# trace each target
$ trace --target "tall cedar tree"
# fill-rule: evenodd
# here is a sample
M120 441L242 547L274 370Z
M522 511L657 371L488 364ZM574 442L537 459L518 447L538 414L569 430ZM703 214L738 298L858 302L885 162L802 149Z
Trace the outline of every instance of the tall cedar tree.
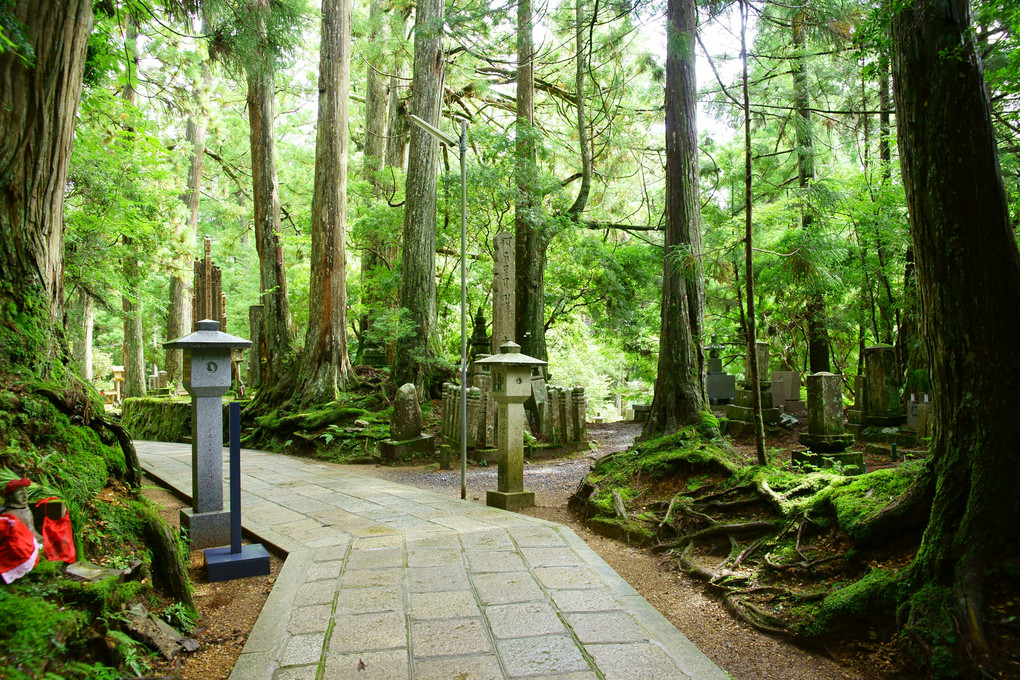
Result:
M0 54L0 191L0 271L4 272L0 288L0 372L32 371L45 372L54 357L62 307L63 201L78 104L80 99L86 49L92 25L92 2L88 0L19 0L8 10L23 26L33 54L28 57L9 49Z
M517 31L517 54L515 166L517 193L515 212L515 288L516 322L515 335L523 353L544 360L548 359L545 341L544 277L549 239L543 228L541 217L542 205L537 186L537 146L534 116L534 56L532 0L518 0Z
M278 178L275 162L275 109L274 64L268 32L266 14L271 11L269 0L250 0L262 59L247 64L247 100L250 128L250 141L253 189L252 196L256 242L260 265L261 303L264 309L261 336L265 344L265 371L260 383L272 385L283 377L283 364L292 354L292 330L282 247L279 236L281 224Z
M346 335L346 263L345 250L347 211L347 156L349 137L348 103L350 88L351 34L351 0L322 0L318 117L316 148L315 179L312 209L312 248L309 292L309 318L299 374L298 399L303 403L334 401L350 379L351 370Z
M144 341L143 306L141 295L144 279L139 265L140 253L130 237L123 235L126 253L123 262L124 282L128 290L122 291L123 333L124 397L144 397L146 393L146 369L144 355ZM128 107L132 121L137 114L138 93L134 86L138 79L139 55L137 50L139 22L134 14L128 12L125 16L125 49L127 58L125 82L121 94ZM126 130L133 137L135 131L131 122Z
M1020 374L1020 355L1015 350L1015 334L1020 325L1020 257L1009 220L981 61L975 46L967 0L914 0L893 16L895 100L901 168L907 196L921 314L921 334L930 365L936 423L928 472L922 479L934 497L930 517L913 567L917 585L932 582L952 587L959 629L973 648L988 649L984 631L986 579L1002 561L1016 555L1020 539L1020 456L1016 456L1015 413L1010 382L1002 377Z
M410 136L404 219L402 234L403 251L400 290L400 306L408 311L412 327L410 333L401 335L395 359L394 375L398 384L413 382L421 392L425 389L432 357L430 341L435 325L436 186L438 169L438 142L430 133L413 126ZM422 0L416 7L411 113L438 127L445 76L445 56L442 43L445 8L443 0Z
M700 341L703 332L704 288L700 259L702 249L698 173L698 151L696 125L696 96L695 53L697 14L695 0L669 0L667 8L667 44L665 101L666 155L665 247L658 370L652 410L644 431L644 437L662 433L670 433L698 419L705 406L704 356Z

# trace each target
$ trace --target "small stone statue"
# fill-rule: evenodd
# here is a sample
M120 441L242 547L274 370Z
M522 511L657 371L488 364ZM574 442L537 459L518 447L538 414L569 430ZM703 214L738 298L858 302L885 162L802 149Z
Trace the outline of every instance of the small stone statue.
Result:
M27 478L12 480L5 485L3 493L4 497L5 513L15 517L31 530L40 545L42 544L42 538L35 529L33 516L28 506L27 488L32 482Z

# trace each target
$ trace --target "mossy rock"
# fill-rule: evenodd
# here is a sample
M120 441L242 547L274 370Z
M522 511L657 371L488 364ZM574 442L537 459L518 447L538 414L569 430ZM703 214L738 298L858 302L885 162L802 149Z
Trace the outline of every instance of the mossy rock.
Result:
M134 439L156 441L184 443L191 435L191 405L190 398L143 397L125 399L122 408L121 423L131 434ZM224 404L224 426L227 427L227 404Z

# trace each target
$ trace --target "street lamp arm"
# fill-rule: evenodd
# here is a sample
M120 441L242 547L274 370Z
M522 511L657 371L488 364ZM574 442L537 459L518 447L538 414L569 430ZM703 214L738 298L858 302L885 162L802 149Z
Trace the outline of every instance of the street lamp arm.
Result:
M458 139L448 134L443 132L436 127L415 115L411 114L409 117L412 123L434 136L442 143L450 147L456 147L460 144Z

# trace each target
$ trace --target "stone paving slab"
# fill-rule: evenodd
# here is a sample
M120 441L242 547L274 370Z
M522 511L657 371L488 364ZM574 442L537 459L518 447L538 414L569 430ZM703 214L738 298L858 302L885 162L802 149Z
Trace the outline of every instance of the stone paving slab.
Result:
M531 678L550 680L725 680L726 676L566 526L344 471L327 463L246 449L242 451L242 522L246 533L288 555L283 568L232 673L231 680L513 680ZM135 442L145 472L187 498L191 487L190 446L178 444Z

